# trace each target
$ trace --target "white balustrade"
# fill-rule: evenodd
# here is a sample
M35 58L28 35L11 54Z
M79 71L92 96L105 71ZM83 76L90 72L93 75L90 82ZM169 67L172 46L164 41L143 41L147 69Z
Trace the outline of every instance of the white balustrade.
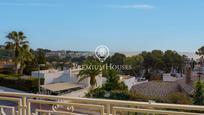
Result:
M127 115L131 113L157 114L168 115L204 115L204 106L185 105L169 104L159 103L139 102L131 101L111 100L101 99L83 98L73 97L57 96L45 95L41 95L22 93L21 93L0 92L0 115L55 115L90 115L88 114L95 115ZM9 102L9 106L7 105Z

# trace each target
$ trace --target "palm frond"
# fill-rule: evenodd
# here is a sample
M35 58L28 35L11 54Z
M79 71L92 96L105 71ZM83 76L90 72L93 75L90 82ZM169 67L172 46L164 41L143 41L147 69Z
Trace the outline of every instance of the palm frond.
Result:
M88 76L81 76L79 80L77 81L79 82L83 81L85 79L90 77Z
M16 46L11 42L5 42L5 48L8 49L12 49Z
M20 45L25 45L30 43L27 41L22 41L21 40Z

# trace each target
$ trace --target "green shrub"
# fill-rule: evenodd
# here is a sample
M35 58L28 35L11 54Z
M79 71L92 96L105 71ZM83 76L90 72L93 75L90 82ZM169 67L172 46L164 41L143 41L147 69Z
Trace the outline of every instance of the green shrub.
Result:
M195 87L195 91L193 97L193 104L198 105L204 105L204 86L202 81L200 80L199 79L196 83Z
M38 71L38 68L36 67L31 66L27 66L24 70L23 73L26 75L31 75L32 71Z
M168 101L169 103L178 104L192 104L192 102L190 98L190 96L189 98L186 94L179 92L175 93L173 93L168 96Z
M128 91L120 90L116 90L108 91L104 90L101 88L97 88L93 90L91 90L88 94L87 92L86 97L95 98L111 99L124 100L129 100L130 98L130 93L129 95Z
M141 94L133 92L134 91L130 91L130 100L139 101L148 101L149 99L145 96Z
M0 86L2 86L6 87L20 90L28 92L36 93L38 88L38 78L30 78L32 77L26 78L20 78L20 76L18 75L8 75L0 74ZM44 83L44 79L43 79L40 80L42 85Z
M129 100L130 98L130 94L126 91L116 90L112 90L114 91L110 91L110 94L109 99L113 99L122 100Z
M96 89L89 91L86 95L86 97L97 98L104 98L104 94L105 95L107 91L104 90L100 88L96 88Z

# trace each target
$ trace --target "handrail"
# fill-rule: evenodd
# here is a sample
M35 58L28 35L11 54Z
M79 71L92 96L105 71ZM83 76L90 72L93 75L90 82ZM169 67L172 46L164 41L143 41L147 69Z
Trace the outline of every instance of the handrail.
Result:
M5 92L0 92L0 98L2 98L1 100L5 99L6 100L10 100L5 98L9 98L14 100L16 98L20 99L20 106L19 111L23 111L25 112L20 112L19 115L26 115L27 107L28 101L29 103L33 102L28 100L30 100L37 101L36 102L44 104L52 104L52 102L53 101L57 101L55 102L53 102L53 105L57 103L57 104L66 105L66 102L68 107L68 105L76 106L76 104L80 105L80 104L84 106L84 104L90 104L86 106L92 107L95 103L96 107L102 104L106 111L107 114L111 114L113 111L112 109L115 107L125 107L122 109L126 108L127 110L131 110L130 107L136 108L140 108L142 110L149 109L149 108L154 110L155 108L157 111L158 112L167 109L177 110L182 111L186 110L197 111L204 111L204 106L189 105L177 104L156 103L145 102L129 101L116 100L104 99L86 98L73 97L61 96L44 95L40 94L23 93ZM60 102L56 102L62 99L65 103ZM46 102L47 99L52 100Z
M192 110L203 110L204 112L204 106L189 105L179 104L174 104L158 103L141 102L131 101L114 100L108 99L104 99L88 98L73 97L61 96L45 95L39 94L23 93L4 92L0 92L0 97L3 96L10 96L21 97L23 96L35 98L39 98L54 99L59 100L57 99L72 100L77 100L83 102L92 101L97 103L97 102L101 103L118 104L127 105L138 106L136 105L141 106L145 106L149 105L157 107L159 106L163 106L162 108L166 107L169 108L173 108L178 107L177 109L181 108L182 106L182 109L186 109L185 108L189 109L189 107L191 108L195 108Z

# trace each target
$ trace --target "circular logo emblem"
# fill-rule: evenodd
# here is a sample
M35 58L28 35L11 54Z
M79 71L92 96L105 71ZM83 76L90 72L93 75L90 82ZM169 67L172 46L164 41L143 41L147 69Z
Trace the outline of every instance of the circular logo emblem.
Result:
M98 46L95 50L95 55L99 60L99 61L103 62L108 58L109 54L109 48L108 47L104 45L102 45Z

